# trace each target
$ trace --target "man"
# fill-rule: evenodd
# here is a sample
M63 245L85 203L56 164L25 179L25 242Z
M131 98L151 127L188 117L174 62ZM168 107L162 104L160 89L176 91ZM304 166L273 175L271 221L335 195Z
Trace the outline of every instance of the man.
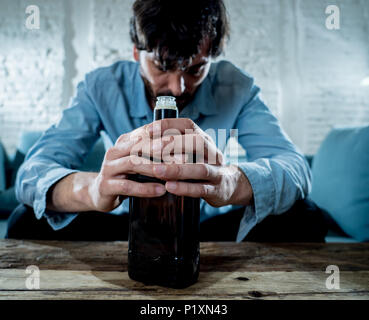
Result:
M182 195L202 198L201 213L201 232L204 239L213 239L216 234L222 239L241 241L245 239L270 240L270 234L276 234L275 241L281 240L288 230L295 234L311 235L311 241L323 239L319 228L320 216L312 206L298 200L306 198L310 188L310 171L304 158L282 130L277 120L259 98L259 88L254 85L252 78L228 62L211 63L211 59L220 55L228 35L228 24L223 0L172 1L168 0L135 0L130 32L133 43L133 54L136 62L121 61L109 67L98 69L88 74L78 87L78 91L70 107L65 110L59 123L49 128L28 154L18 173L16 185L17 199L26 205L13 214L8 232L8 237L34 236L39 237L92 238L107 239L122 234L122 224L127 222L127 196L158 197L167 192ZM151 124L156 96L175 95L181 118L160 121L160 131L175 128L186 138L186 130L193 130L192 137L203 142L208 153L214 155L217 163L136 164L132 151L139 143L163 150L165 143L159 138L154 138L155 125ZM204 131L209 128L226 130L228 138L230 129L237 129L239 142L247 152L247 161L234 165L226 164L222 152L226 145L216 144ZM81 172L77 170L102 130L113 144L107 151L99 172ZM140 183L126 179L129 173L140 173L167 181L165 185L150 183ZM311 228L304 232L291 230L300 225L290 226L291 221L298 221L298 215L312 217ZM247 237L263 219L265 227L257 234L266 236ZM280 228L269 218L282 213L285 219L279 219ZM185 146L178 153L191 151ZM191 179L198 181L190 183L180 180ZM39 221L35 219L31 207Z

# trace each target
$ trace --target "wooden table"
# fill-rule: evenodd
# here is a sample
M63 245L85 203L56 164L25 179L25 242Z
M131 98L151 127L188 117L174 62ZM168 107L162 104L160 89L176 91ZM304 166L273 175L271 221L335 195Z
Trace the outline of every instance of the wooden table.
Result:
M0 240L0 299L195 299L362 299L369 299L369 244L289 244L235 243L231 242L215 243L201 243L201 262L199 282L185 289L170 289L157 286L147 286L129 279L127 272L127 242L76 242ZM26 288L26 280L29 275L25 271L28 265L36 265L40 271L40 289L30 290ZM326 269L328 265L337 265L340 271L340 289L327 289L326 284L327 276Z

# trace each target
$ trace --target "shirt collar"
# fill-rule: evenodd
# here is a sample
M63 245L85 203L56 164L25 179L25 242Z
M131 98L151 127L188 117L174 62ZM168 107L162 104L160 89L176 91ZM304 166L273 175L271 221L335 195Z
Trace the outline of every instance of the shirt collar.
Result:
M212 67L207 76L197 90L193 100L180 112L180 117L187 117L193 119L193 120L198 118L200 114L208 116L218 114L218 107L215 101L212 90L212 83L213 73ZM152 118L152 111L146 99L144 82L139 71L139 64L137 63L132 83L133 86L132 91L132 103L129 107L129 112L131 116L140 118L148 116Z

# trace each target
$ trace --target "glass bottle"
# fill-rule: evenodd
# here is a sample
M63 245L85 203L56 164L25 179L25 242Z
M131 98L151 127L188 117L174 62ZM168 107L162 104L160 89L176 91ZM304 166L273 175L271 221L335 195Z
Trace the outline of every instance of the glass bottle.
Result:
M196 282L199 274L199 263L200 251L199 246L200 218L200 199L175 195L167 192L163 196L152 198L146 198L130 197L129 202L130 217L129 230L128 273L131 279L148 284L154 284L176 288L184 288ZM178 111L174 97L163 96L158 98L154 110L154 121L166 118L178 118ZM130 178L138 182L157 182L165 185L165 181L154 178L136 174Z

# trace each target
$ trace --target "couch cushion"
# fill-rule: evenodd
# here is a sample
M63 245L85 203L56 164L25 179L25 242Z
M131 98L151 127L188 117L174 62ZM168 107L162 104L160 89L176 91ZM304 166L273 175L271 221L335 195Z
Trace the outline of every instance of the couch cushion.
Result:
M10 186L14 186L15 185L16 175L19 168L23 162L25 157L25 156L30 148L35 144L40 137L41 137L42 133L41 131L26 131L22 132L19 139L19 143L11 164L11 173L12 171L10 182Z
M1 163L2 163L1 143L0 146L0 218L5 218L18 206L18 202L15 196L15 188L14 186L17 172L21 164L23 163L25 156L29 150L37 141L41 137L42 133L41 131L26 131L21 134L20 141L15 154L11 163L9 173L2 169ZM92 171L96 172L99 171L105 154L105 149L103 140L100 138L91 149L89 153L86 157L86 159L81 168L77 168L82 171ZM9 179L10 183L6 189L3 181L5 181L5 173L9 175Z
M0 141L0 219L6 219L18 203L15 197L14 188L8 188L8 180L7 174L10 172L9 167L9 160L6 153L5 149Z
M6 163L7 159L5 150L1 142L0 143L0 191L5 190L6 186Z
M364 127L348 128L338 128L332 130L323 142L314 159L312 166L312 176L313 174L311 198L318 206L326 210L343 231L352 237L359 241L369 241L369 126Z

